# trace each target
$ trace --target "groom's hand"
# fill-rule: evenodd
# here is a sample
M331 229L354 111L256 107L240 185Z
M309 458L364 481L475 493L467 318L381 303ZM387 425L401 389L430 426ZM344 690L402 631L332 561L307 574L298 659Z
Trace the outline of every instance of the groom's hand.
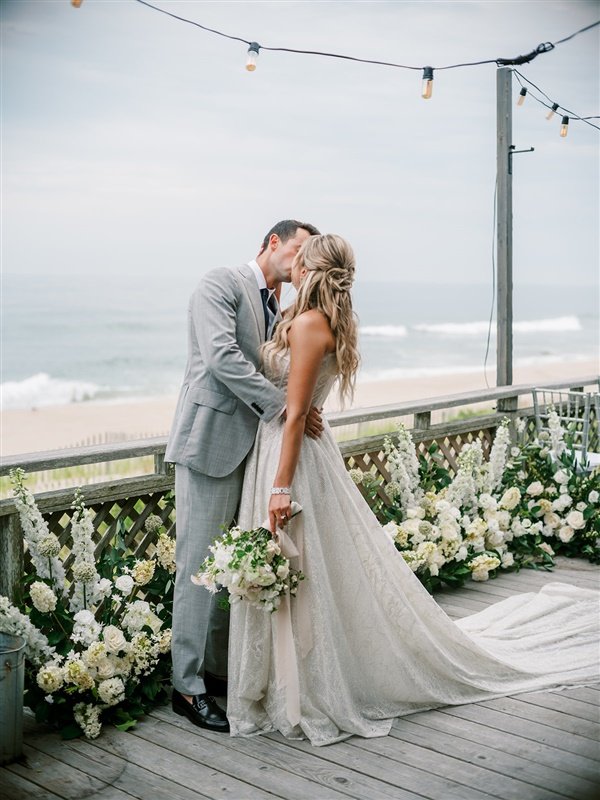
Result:
M305 434L314 439L318 439L321 435L323 430L323 424L321 410L315 407L311 407L306 418L305 427Z

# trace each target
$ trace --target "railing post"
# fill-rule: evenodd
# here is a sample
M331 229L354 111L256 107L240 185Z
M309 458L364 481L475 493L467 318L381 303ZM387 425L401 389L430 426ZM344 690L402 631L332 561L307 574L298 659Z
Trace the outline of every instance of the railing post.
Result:
M18 513L0 516L0 595L8 597L11 603L17 603L20 591L20 586L23 576L23 538Z
M154 470L155 474L160 475L166 475L170 474L172 470L172 466L169 462L165 462L164 456L164 452L162 453L156 453L154 456Z
M431 411L425 411L423 412L418 412L414 414L414 420L413 424L414 430L425 431L429 429L431 425Z
M511 441L514 445L517 440L517 433L515 423L518 416L518 408L519 396L513 396L497 400L497 409L498 413L502 413L509 418L510 422L509 428Z

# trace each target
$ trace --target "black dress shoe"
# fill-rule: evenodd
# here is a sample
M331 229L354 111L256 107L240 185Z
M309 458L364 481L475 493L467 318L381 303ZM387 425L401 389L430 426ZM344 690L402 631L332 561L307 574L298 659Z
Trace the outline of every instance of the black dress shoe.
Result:
M186 700L176 689L173 689L172 696L172 708L175 713L179 715L185 716L194 724L200 727L214 731L227 733L230 729L228 721L225 713L218 705L212 696L208 694L202 694L194 696L191 703Z
M210 695L217 697L227 697L227 678L220 678L206 671L203 677L206 689L206 692Z

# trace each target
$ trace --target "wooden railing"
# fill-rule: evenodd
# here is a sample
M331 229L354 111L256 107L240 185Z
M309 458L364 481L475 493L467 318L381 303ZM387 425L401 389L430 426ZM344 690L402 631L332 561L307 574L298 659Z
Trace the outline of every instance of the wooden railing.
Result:
M88 484L84 489L86 505L93 509L97 555L109 546L116 533L120 533L139 558L153 553L154 539L143 528L149 514L159 514L168 530L174 533L175 523L174 470L164 459L166 437L136 441L14 456L0 460L0 476L6 476L12 468L20 467L29 473L151 456L155 465L152 473ZM327 415L328 422L335 430L349 425L355 430L366 424L405 419L419 451L427 458L429 446L436 441L448 467L455 471L456 458L465 443L480 440L486 457L491 449L496 428L504 417L514 418L518 415L526 418L528 435L533 435L535 427L531 398L534 385L521 385L466 393L337 413ZM0 593L14 598L28 563L14 500L8 498L0 501ZM348 468L356 466L388 478L383 448L384 433L377 433L340 442L339 447ZM73 497L73 486L36 494L36 501L52 532L57 534L64 548L70 549L70 509ZM492 413L432 423L432 414L482 404L496 406ZM598 388L598 376L552 384L554 388ZM592 450L598 446L598 420L593 420ZM66 563L68 576L70 563L67 556Z

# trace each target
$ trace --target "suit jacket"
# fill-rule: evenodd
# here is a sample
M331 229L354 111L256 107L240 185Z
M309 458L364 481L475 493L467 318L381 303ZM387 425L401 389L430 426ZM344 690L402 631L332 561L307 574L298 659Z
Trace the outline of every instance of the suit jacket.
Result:
M285 393L267 380L259 371L259 348L265 340L265 321L262 301L254 273L248 265L237 268L216 268L205 275L191 297L188 310L188 360L165 455L165 461L178 463L210 476L222 477L232 472L243 460L253 445L259 419L269 420L282 411L285 404Z

